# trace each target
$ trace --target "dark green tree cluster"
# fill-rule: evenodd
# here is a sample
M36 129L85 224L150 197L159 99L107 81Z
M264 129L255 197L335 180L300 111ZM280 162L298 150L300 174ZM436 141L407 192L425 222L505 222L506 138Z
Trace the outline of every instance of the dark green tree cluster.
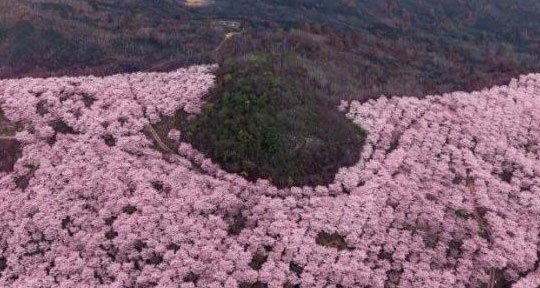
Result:
M295 185L316 185L331 182L340 167L352 165L358 161L365 137L365 132L359 127L355 125L336 109L336 105L321 87L310 79L306 70L297 61L295 54L274 55L263 53L257 53L224 62L217 73L217 82L209 97L201 115L181 127L185 136L193 145L222 166L227 171L241 174L252 180L259 178L269 179L279 187Z

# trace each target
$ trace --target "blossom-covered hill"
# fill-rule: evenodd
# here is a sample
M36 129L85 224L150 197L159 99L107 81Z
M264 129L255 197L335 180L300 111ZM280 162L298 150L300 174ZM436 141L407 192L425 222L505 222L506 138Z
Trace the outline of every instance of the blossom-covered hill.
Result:
M503 86L472 93L457 93L420 98L381 98L364 103L344 102L339 108L368 131L368 141L356 166L341 169L330 186L275 188L262 179L254 183L224 171L186 143L180 143L177 153L162 154L154 148L154 142L161 143L151 125L181 109L191 114L200 112L202 97L213 82L212 66L196 66L170 73L140 73L101 77L0 80L0 108L8 119L25 127L14 136L1 136L22 144L22 154L11 170L0 171L0 287L408 287L504 287L527 288L540 286L540 74L530 74ZM172 129L169 140L181 141L183 135Z

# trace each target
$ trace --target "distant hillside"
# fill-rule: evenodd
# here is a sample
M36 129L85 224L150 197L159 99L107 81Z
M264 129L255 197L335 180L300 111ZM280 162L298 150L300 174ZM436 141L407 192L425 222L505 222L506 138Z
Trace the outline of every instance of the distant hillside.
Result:
M341 99L352 91L361 91L362 97L368 98L382 94L398 94L421 95L459 90L472 90L505 82L518 74L539 71L540 23L540 4L533 0L506 1L422 0L387 1L371 0L364 1L350 0L261 0L239 1L211 0L165 1L73 0L4 0L0 4L0 78L36 75L112 74L117 72L169 70L188 64L219 62L236 53L257 50L288 51L293 50L314 63L316 67L323 66L339 79L328 79L329 86L348 86L338 91ZM232 32L243 32L223 41Z

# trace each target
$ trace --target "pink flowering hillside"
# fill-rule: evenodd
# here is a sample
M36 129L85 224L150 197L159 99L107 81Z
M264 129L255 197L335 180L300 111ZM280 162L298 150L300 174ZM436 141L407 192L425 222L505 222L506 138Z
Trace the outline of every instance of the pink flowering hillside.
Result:
M12 169L0 170L0 287L371 287L380 288L495 287L532 288L540 286L540 75L527 75L506 85L468 94L460 92L423 98L381 98L361 104L344 102L339 107L351 120L366 129L369 135L358 164L340 170L330 186L277 188L264 179L254 183L224 171L182 140L179 130L170 130L167 139L159 139L152 126L180 109L189 114L200 113L202 96L214 82L213 66L197 66L168 73L142 73L101 77L0 80L0 108L11 122L24 124L24 129L5 139L17 140L23 148ZM178 140L177 151L162 154L156 147Z

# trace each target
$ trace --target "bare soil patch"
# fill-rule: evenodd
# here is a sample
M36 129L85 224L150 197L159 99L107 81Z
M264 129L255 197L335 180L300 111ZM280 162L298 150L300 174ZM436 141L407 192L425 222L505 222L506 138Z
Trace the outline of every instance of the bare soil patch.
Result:
M184 5L188 7L194 8L198 8L210 6L212 3L212 1L208 0L186 0Z

